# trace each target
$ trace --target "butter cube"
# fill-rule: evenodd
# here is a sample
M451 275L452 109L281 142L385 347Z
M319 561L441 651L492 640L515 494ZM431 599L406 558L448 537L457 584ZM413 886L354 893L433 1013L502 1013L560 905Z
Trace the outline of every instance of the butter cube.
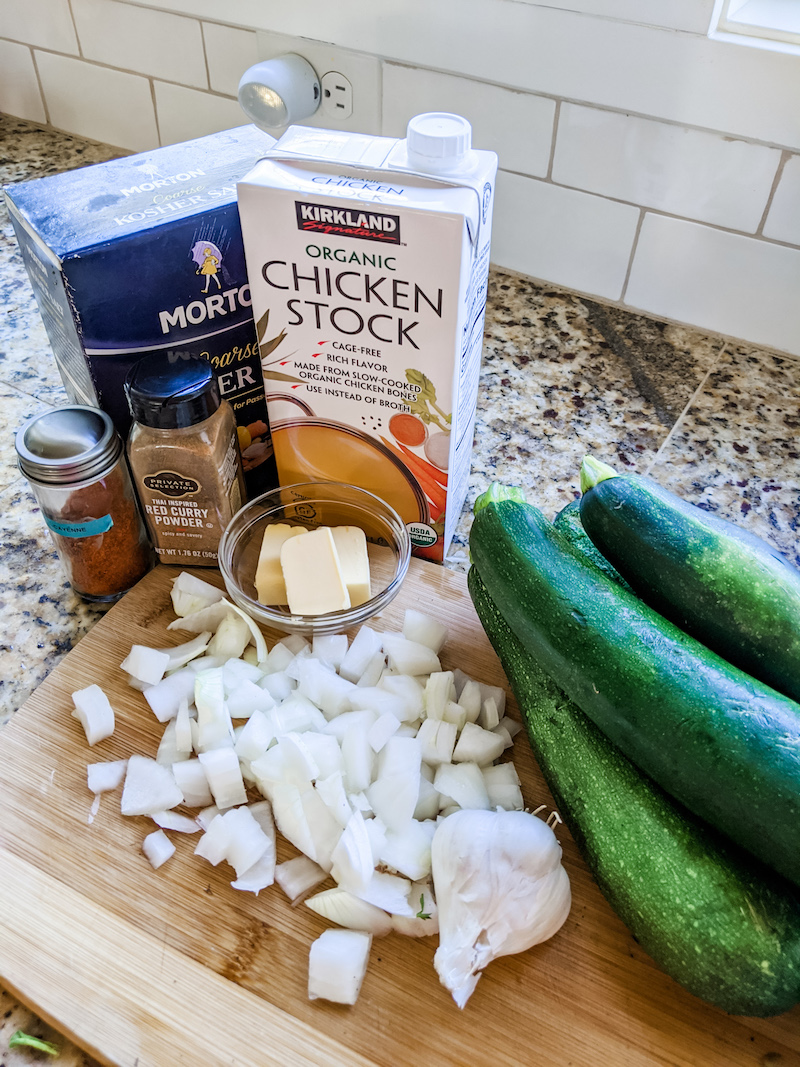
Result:
M356 526L339 526L331 528L343 576L350 598L351 605L356 606L365 602L371 598L370 572L366 538L363 530Z
M350 607L350 599L342 573L333 536L330 527L321 527L307 533L303 537L287 539L282 545L280 558L286 590L289 609L294 614L313 615L322 614Z
M286 540L301 535L305 535L309 532L302 526L294 526L284 523L276 523L265 528L254 580L259 602L268 605L286 605L288 601L281 563L281 549Z

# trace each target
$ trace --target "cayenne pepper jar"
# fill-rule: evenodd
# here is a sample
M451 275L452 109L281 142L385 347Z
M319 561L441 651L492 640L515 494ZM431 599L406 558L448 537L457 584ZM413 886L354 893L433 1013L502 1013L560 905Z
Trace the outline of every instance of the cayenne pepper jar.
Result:
M153 555L125 461L123 444L108 415L99 409L77 405L47 411L28 420L18 431L15 441L19 467L30 483L72 587L81 598L95 604L109 604L117 600L143 577L153 564Z
M126 448L136 487L160 563L209 566L217 564L218 545L225 527L244 501L244 486L234 413L229 403L221 398L216 375L206 359L182 353L158 352L142 358L131 368L124 386L133 421Z

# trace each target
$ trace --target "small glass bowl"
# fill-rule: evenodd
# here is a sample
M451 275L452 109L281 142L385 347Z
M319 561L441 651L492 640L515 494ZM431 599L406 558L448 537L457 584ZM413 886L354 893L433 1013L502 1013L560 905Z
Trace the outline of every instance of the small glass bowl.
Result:
M219 544L218 561L228 594L236 604L258 623L283 631L308 636L341 633L379 613L395 598L407 573L411 552L410 537L404 524L394 509L372 493L348 484L332 482L308 482L274 489L252 500L236 513L226 528ZM254 578L265 527L277 523L303 526L310 530L320 526L352 525L361 527L367 537L373 595L368 601L351 608L314 616L292 614L286 606L267 606L257 600Z

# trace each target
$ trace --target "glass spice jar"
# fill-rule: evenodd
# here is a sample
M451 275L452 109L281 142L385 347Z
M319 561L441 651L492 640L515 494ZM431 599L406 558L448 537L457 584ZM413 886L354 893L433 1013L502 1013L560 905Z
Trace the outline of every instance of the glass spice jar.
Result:
M139 581L153 564L153 554L125 460L123 443L107 413L91 407L77 405L50 410L28 420L17 432L15 443L19 467L31 486L72 587L82 599L95 604L112 604Z
M126 446L136 488L160 562L170 564L216 566L219 544L224 528L243 503L244 485L234 412L229 403L221 398L216 374L206 359L182 353L159 352L143 357L130 369L124 386L133 421Z

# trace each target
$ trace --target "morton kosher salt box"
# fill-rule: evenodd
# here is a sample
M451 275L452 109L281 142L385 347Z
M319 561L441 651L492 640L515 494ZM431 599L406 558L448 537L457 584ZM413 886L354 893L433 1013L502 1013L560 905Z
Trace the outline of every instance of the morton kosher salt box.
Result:
M267 413L264 382L246 269L236 197L236 183L275 141L251 124L194 140L6 187L10 217L66 390L72 402L102 407L125 438L131 419L122 385L129 368L144 354L164 350L177 358L188 353L208 359L215 369L222 395L234 407L249 497L273 487L277 480Z
M415 554L441 562L448 548L468 489L489 264L492 207L497 155L472 149L470 124L459 116L437 113L412 118L405 140L292 126L237 186L255 318L269 323L269 340L262 349L265 373L270 379L268 405L280 485L324 479L353 483L376 494L394 507L407 527Z

